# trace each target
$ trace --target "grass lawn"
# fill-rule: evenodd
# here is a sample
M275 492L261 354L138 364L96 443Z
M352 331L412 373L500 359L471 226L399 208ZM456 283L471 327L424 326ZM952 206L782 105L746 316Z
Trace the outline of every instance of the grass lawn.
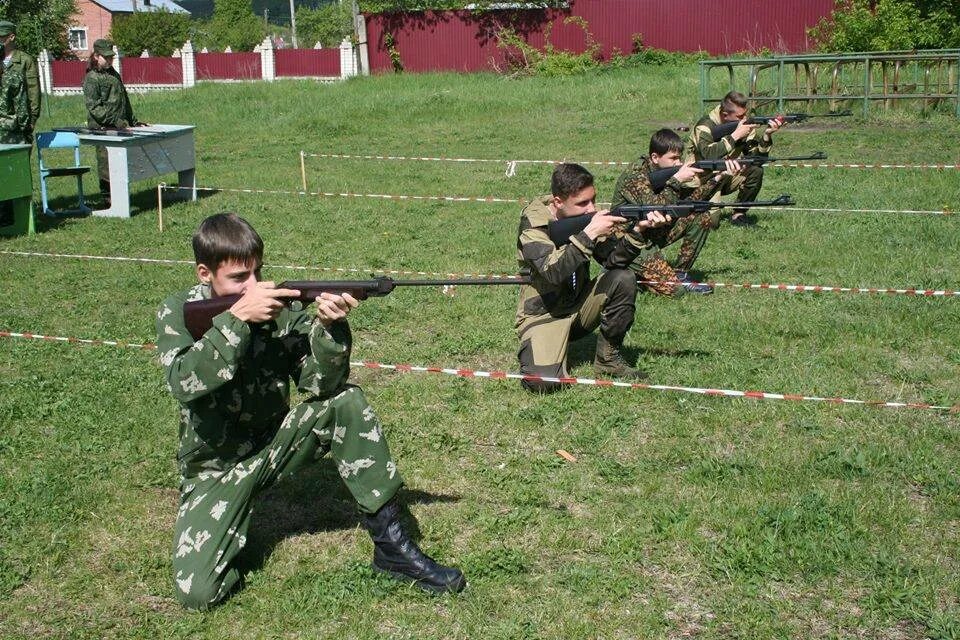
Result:
M953 413L730 398L580 386L540 399L511 382L354 370L379 414L408 485L404 491L423 547L438 559L463 567L471 587L457 597L430 597L371 573L371 545L329 460L262 496L248 547L253 568L245 591L210 613L186 613L172 599L171 538L177 500L177 405L165 390L155 352L0 338L0 637L567 638L959 638L960 629L960 423ZM143 121L196 124L198 181L202 186L300 189L299 152L629 161L644 152L654 129L692 123L699 115L695 66L619 70L567 79L508 80L492 75L385 76L325 85L308 82L202 85L190 90L133 96L135 112ZM303 265L315 270L266 267L271 280L338 277L323 268L391 269L449 273L514 273L519 205L231 193L210 193L195 203L164 200L165 231L156 228L156 181L132 184L135 215L129 220L95 218L43 221L36 236L0 239L0 330L151 343L155 310L163 297L194 282L191 265L26 256L22 252L190 259L189 236L206 215L233 209L251 221L266 241L268 265ZM655 383L953 405L960 403L960 301L946 298L718 289L713 296L670 299L641 295L626 349ZM699 257L697 275L716 281L959 289L960 223L956 216L797 212L764 212L755 231L722 226ZM516 371L515 288L459 288L452 298L435 289L405 289L365 303L352 316L355 360ZM549 190L549 165L519 165L513 178L498 164L399 162L306 158L310 191L531 198ZM866 121L812 122L777 134L777 156L824 150L833 162L960 163L960 124L948 115L919 116L907 110ZM960 206L960 171L768 169L761 198L789 192L805 208L940 210ZM53 98L40 129L84 121L81 97ZM593 337L571 348L572 372L592 377ZM609 201L619 167L594 167L601 201ZM54 188L66 205L68 180Z

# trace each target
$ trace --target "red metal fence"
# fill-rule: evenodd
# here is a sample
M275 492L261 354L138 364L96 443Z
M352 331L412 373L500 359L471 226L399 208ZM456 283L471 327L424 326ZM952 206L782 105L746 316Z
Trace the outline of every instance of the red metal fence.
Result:
M157 57L155 58L122 58L121 75L124 84L177 85L182 85L183 77L181 62L179 58Z
M51 68L53 85L58 88L68 88L81 87L87 68L87 62L74 60L53 60Z
M195 53L196 80L244 80L261 79L261 58L258 52L237 52L233 53Z
M280 49L275 51L275 72L277 77L339 77L341 72L339 47L330 49Z
M639 33L645 46L677 51L695 52L701 50L716 55L765 49L781 52L800 52L810 48L805 30L834 9L834 0L805 0L801 2L780 2L768 0L740 0L733 5L715 0L690 0L667 2L663 0L573 0L568 10L492 10L475 14L465 11L398 13L366 16L370 66L373 72L392 70L392 62L384 40L384 34L391 33L405 69L409 71L453 70L458 71L490 70L493 66L505 64L505 51L497 46L497 32L508 26L534 47L544 46L544 32L552 22L550 42L559 49L581 52L589 46L584 30L576 24L564 24L564 19L570 17L582 19L595 42L601 45L601 55L606 59L616 50L629 54L633 47L633 36Z

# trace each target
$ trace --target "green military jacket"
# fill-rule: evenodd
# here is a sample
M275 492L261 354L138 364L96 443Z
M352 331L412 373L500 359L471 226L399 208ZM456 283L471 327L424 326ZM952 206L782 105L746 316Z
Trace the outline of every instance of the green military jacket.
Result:
M133 113L127 93L119 75L112 67L104 70L92 69L86 73L83 84L83 92L88 115L88 126L92 128L110 127L115 128L125 128L139 124Z
M720 104L717 107L698 121L690 135L685 154L685 160L693 159L697 160L726 158L733 159L749 154L765 155L769 153L772 147L772 139L765 135L765 126L756 127L746 138L736 142L731 135L725 136L716 142L713 140L712 127L722 124Z
M20 72L26 83L26 88L30 117L29 125L27 129L28 135L32 134L41 113L41 92L39 74L37 63L33 56L18 49L13 51L10 60L10 66L0 70L0 74L12 69Z
M568 244L558 247L550 240L547 230L552 214L549 206L552 200L550 194L537 199L522 210L517 243L517 257L520 269L530 273L531 284L521 286L516 319L518 328L528 318L541 316L564 317L575 313L590 292L590 263L593 258L606 269L626 268L642 251L650 246L650 242L641 236L629 233L595 242L582 231L573 236Z
M212 327L196 343L185 327L182 310L184 302L210 298L210 285L199 284L190 289L168 297L157 312L157 346L168 389L180 404L180 441L178 457L182 477L195 477L204 472L221 471L228 465L255 454L271 441L289 409L289 379L293 379L302 393L321 398L333 395L345 385L348 377L351 336L348 324L344 321L333 323L328 330L309 312L296 305L298 309L284 309L274 321L257 325L245 323L226 310L214 318Z
M618 179L611 202L611 209L623 204L643 205L674 204L680 200L697 200L708 199L718 185L703 174L686 183L682 183L673 176L668 180L665 187L658 193L654 191L649 176L653 168L649 156L644 156L631 164Z
M24 78L17 70L7 69L0 80L0 143L9 144L22 144L26 141L30 115Z

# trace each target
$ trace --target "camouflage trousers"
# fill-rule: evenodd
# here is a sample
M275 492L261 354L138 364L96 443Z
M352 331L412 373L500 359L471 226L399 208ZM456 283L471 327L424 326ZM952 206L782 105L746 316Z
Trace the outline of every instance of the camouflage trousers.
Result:
M173 558L176 597L187 608L204 609L219 603L242 585L242 576L237 561L246 541L254 497L282 477L316 461L329 451L347 488L365 512L373 513L394 496L402 483L376 416L359 387L349 386L332 398L309 400L293 408L285 417L273 438L264 448L238 461L212 460L203 466L209 470L182 480L180 505L175 527Z
M661 227L647 232L646 237L650 239L655 246L645 250L629 266L636 274L638 280L657 283L643 285L649 290L660 295L679 297L686 291L682 286L665 282L676 280L675 270L689 271L705 244L711 230L716 229L719 223L719 212L711 211L680 219L668 227ZM660 250L677 242L681 239L681 244L675 264L671 265Z
M602 334L618 344L629 330L634 320L637 289L636 278L632 270L626 269L617 269L603 272L591 282L591 290L577 312L567 316L557 317L547 314L525 318L516 328L521 345L518 354L521 374L551 377L568 377L567 366L567 352L569 343L588 335L599 326ZM522 380L521 385L529 391L548 393L558 390L563 385L553 382Z
M763 177L763 166L746 166L741 174L733 176L725 176L712 196L711 201L718 202L721 196L737 192L736 201L740 202L755 201L762 187ZM746 212L747 209L732 208L734 213ZM718 220L721 212L717 211Z

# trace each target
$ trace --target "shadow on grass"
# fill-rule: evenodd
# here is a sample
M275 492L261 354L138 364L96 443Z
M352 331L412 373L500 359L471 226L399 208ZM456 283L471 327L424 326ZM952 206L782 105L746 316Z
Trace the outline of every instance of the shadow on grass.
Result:
M248 535L248 543L238 561L238 567L244 573L260 570L279 543L290 536L356 528L360 523L360 516L353 498L344 485L334 464L328 457L312 467L302 470L282 481L259 496L255 502ZM408 509L408 505L459 501L459 495L435 494L414 489L402 488L397 496L406 530L414 541L419 542L422 536L417 522Z
M622 348L623 355L628 363L636 363L642 355L646 355L658 357L683 358L691 358L702 359L712 356L713 352L694 349L642 348L632 347L628 345ZM597 334L595 332L570 344L568 351L568 371L584 364L591 364L594 360L596 349Z

